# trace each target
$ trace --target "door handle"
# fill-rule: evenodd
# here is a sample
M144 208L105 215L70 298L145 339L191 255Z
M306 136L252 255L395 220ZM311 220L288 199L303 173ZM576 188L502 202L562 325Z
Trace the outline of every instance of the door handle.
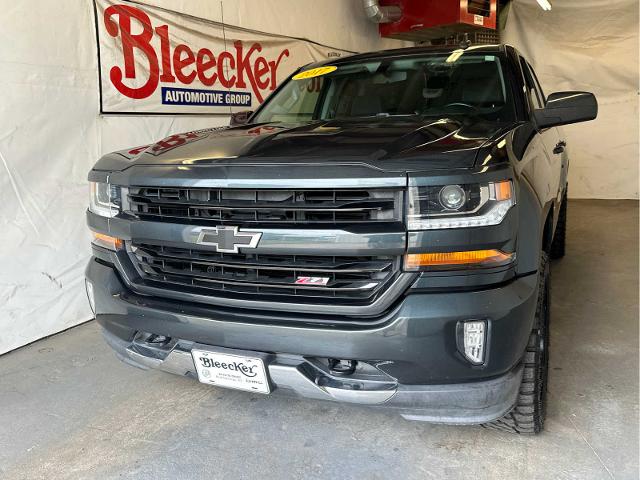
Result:
M564 152L566 146L566 142L564 141L559 141L556 145L552 152L555 154L560 154Z

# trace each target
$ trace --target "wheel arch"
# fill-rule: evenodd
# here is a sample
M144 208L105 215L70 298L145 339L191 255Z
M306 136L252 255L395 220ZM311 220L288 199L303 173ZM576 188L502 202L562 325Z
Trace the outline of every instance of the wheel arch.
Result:
M533 187L524 177L520 177L518 203L519 220L517 250L519 272L523 274L533 272L538 270L540 254L541 250L549 253L554 231L554 206L552 201L545 203L541 202Z

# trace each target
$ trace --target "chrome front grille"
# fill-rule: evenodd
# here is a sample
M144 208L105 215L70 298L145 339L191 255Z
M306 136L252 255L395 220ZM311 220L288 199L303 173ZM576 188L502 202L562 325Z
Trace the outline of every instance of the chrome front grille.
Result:
M402 191L398 189L342 189L320 190L227 189L153 187L129 187L127 212L144 220L203 225L221 225L230 224L240 226L267 225L271 227L279 225L344 225L401 221Z
M145 284L161 288L219 297L243 298L247 299L299 303L323 303L351 305L364 305L372 303L393 281L399 273L399 256L332 256L310 255L279 255L247 253L231 254L203 248L183 248L158 244L133 242L130 246L130 257ZM322 279L323 284L308 284L300 283L303 278Z

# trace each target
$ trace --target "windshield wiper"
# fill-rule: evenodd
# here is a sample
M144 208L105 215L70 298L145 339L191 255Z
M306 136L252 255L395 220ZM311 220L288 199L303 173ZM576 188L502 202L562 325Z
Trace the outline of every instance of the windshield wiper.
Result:
M407 118L422 117L418 114L392 114L384 112L379 114L356 116L352 116L337 118L329 118L324 120L349 120L364 119L377 118L379 119L405 117Z

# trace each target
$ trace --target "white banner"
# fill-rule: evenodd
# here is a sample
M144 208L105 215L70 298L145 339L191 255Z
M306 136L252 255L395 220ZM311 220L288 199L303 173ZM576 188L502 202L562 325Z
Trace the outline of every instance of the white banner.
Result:
M238 111L255 109L279 83L299 67L308 63L352 53L306 41L242 29L132 2L108 0L95 0L100 75L101 113L174 114L228 114Z

